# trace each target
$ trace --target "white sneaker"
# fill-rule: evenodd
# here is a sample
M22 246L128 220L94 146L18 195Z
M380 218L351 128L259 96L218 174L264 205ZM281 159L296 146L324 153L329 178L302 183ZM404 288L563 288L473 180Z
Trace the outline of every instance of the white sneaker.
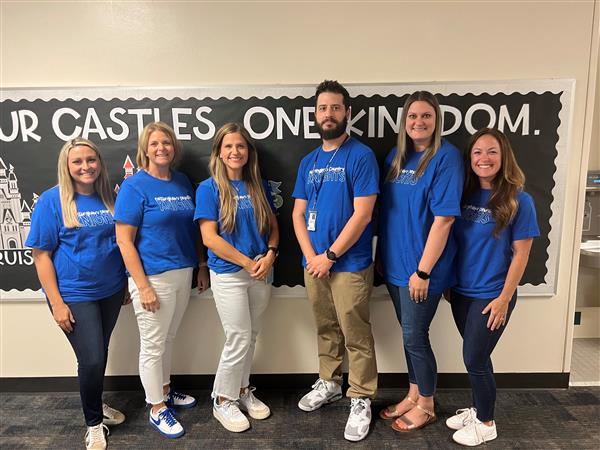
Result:
M333 381L329 381L319 378L316 383L312 385L313 390L302 397L298 404L298 406L301 410L309 412L317 409L324 405L338 400L342 398L342 393L341 386L337 383Z
M488 442L497 438L497 431L495 422L490 426L485 425L476 418L461 429L455 432L452 437L454 441L462 445L469 446L476 446Z
M350 441L359 441L365 438L368 434L371 420L371 400L367 398L352 398L351 401L350 413L345 427L344 438Z
M153 426L164 436L170 438L178 438L184 434L184 429L174 416L173 411L165 406L159 410L155 415L150 407L149 423Z
M108 435L109 431L107 427L102 423L95 426L89 426L86 433L85 438L86 450L105 450L107 447L106 435Z
M254 419L259 419L257 420L265 419L270 416L270 411L269 407L260 400L255 397L253 393L256 389L255 387L247 387L244 391L240 396L239 401L239 408L244 411L248 412L249 415Z
M170 408L174 407L181 408L191 408L195 406L197 402L195 398L189 395L178 392L172 389L164 396L164 401L166 405Z
M224 427L226 429L233 432L242 432L250 428L250 424L247 418L240 410L237 402L230 400L223 400L219 405L215 397L213 404L213 415Z
M103 423L108 426L113 426L121 424L125 421L125 415L121 412L111 407L104 403L103 404Z
M455 430L460 430L472 421L476 416L477 408L471 407L472 408L457 409L456 414L448 418L445 423L448 428Z

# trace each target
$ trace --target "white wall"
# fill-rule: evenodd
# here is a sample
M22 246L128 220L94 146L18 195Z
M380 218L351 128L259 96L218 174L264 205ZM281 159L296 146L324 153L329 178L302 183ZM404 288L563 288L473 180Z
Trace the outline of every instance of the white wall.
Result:
M570 78L576 82L565 204L578 207L564 212L557 295L550 298L521 298L509 327L494 355L497 372L568 372L583 199L583 173L587 168L592 119L588 102L593 101L598 60L598 0L574 2L368 2L358 3L296 2L264 3L108 2L86 3L36 2L1 2L1 58L0 81L3 87L66 86L194 86L228 84L316 84L324 78L363 83L380 82ZM43 302L1 303L0 377L75 375L74 357L66 341L54 324ZM316 342L310 310L304 298L274 297L257 350L255 371L261 373L317 372ZM219 321L210 298L194 298L181 327L174 367L175 373L211 373L215 371L222 338ZM379 297L372 302L372 317L380 372L405 372L399 327L389 298ZM447 303L441 304L431 332L440 372L463 372L459 339ZM124 309L114 333L109 374L137 374L137 331L130 306Z

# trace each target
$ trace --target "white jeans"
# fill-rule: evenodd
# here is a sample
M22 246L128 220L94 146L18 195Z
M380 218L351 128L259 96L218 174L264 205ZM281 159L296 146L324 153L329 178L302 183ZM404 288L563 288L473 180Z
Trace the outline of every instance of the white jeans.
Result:
M239 398L240 388L248 386L250 373L255 347L256 339L261 327L263 317L271 295L271 285L264 282L255 280L244 270L234 273L218 274L210 270L211 287L217 310L221 320L225 335L225 342L216 375L212 394L213 398L219 396L234 400Z
M145 392L146 402L155 405L163 402L163 386L170 384L171 364L173 342L189 301L193 268L184 268L168 271L160 274L148 276L148 280L155 291L160 303L160 309L154 313L144 310L141 305L139 291L132 278L129 278L129 288L138 325L140 337L139 372Z

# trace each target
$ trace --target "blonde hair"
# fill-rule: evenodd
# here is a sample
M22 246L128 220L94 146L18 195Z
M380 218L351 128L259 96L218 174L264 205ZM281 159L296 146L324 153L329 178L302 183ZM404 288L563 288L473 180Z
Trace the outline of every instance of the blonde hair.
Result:
M65 143L61 149L58 157L57 174L63 222L65 227L70 228L80 227L75 200L75 190L74 183L69 171L68 162L69 151L78 146L84 146L93 150L98 158L100 165L99 174L95 181L93 186L95 191L100 197L106 208L113 214L114 212L114 197L110 185L107 170L100 153L98 149L94 143L81 137L77 137Z
M406 133L406 121L409 109L414 102L423 101L429 104L434 110L436 117L436 123L434 132L430 144L425 150L416 168L415 177L422 176L432 158L433 158L441 146L442 122L442 115L439 103L434 95L427 91L417 91L410 95L407 99L404 104L400 122L397 144L397 150L386 178L386 181L391 181L397 178L400 174L405 163L406 155L409 150L414 150L414 144L412 140Z
M224 137L229 134L238 133L243 137L247 144L248 150L248 160L242 170L242 179L253 204L255 219L261 235L267 234L270 230L270 216L272 211L266 197L266 193L263 185L258 162L257 150L247 130L240 123L227 123L218 130L214 138L209 163L210 176L215 180L219 191L220 219L221 229L227 233L234 233L237 209L236 191L228 178L226 167L219 156Z
M138 140L138 148L136 158L137 165L147 171L149 164L149 159L147 155L147 152L150 136L154 131L160 131L167 135L171 141L174 149L174 157L170 165L171 168L175 167L180 161L182 151L181 144L177 139L173 130L170 126L163 122L152 122L145 126Z

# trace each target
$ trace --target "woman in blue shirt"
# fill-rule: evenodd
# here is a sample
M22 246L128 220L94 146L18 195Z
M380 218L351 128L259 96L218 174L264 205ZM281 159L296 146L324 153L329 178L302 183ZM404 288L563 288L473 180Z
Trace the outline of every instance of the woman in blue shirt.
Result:
M533 200L523 189L525 178L517 163L509 141L503 133L495 129L483 128L473 135L465 154L466 181L462 201L462 215L455 223L454 232L458 245L455 267L457 281L450 295L453 316L463 340L463 359L470 378L474 405L460 410L446 421L448 427L457 431L452 435L455 442L468 446L474 446L495 439L497 434L494 418L494 407L496 391L491 354L504 330L516 303L518 286L527 264L533 239L539 232Z
M189 408L195 406L196 401L193 397L176 391L170 387L171 361L174 340L189 301L193 271L202 255L202 250L193 221L194 206L192 186L186 175L174 169L181 156L182 148L171 127L161 122L154 122L147 125L140 136L136 160L139 168L143 169L124 181L117 197L115 213L117 241L130 276L129 284L140 335L139 371L147 402L152 405L149 414L149 423L163 435L170 438L176 438L184 435L184 429L174 416L171 407ZM205 263L200 263L198 278L198 288L201 292L208 287L208 274Z
M213 143L209 166L211 177L204 181L198 186L194 219L198 221L204 243L208 249L211 286L216 306L225 334L225 342L215 378L212 396L214 400L213 415L228 431L239 432L249 429L250 423L240 409L247 412L253 419L266 419L270 414L270 409L253 395L254 388L249 386L249 379L256 341L271 294L272 265L278 253L279 231L268 186L261 178L256 148L247 131L241 124L229 123L222 126L216 134Z
M114 201L106 169L97 147L88 139L76 138L65 143L60 152L58 160L58 185L44 192L36 204L26 245L33 248L33 257L37 273L55 321L65 334L77 357L80 394L87 430L85 441L87 449L105 449L106 445L105 426L122 423L125 419L124 414L102 403L103 384L110 338L122 305L130 302L127 292L124 266L116 243L113 217Z
M380 412L383 419L395 419L392 426L396 431L407 432L419 429L436 420L433 397L437 380L437 366L429 340L429 327L437 308L442 292L452 285L451 265L456 248L450 232L455 216L460 216L460 199L463 183L463 168L460 153L452 144L442 138L442 115L437 98L427 91L418 91L409 96L403 107L397 146L391 150L385 161L382 179L378 257L378 266L381 270L402 328L405 354L408 369L409 387L407 396L398 403L390 406Z

